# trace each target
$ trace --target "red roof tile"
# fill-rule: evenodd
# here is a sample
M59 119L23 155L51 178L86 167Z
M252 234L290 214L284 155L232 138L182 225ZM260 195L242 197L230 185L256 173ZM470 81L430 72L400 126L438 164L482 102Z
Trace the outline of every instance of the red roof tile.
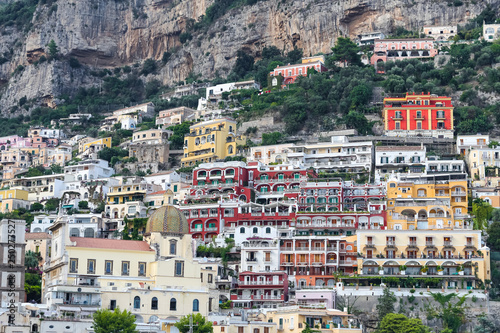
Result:
M71 242L76 242L75 247L88 248L113 249L119 250L142 251L155 251L151 249L148 243L144 241L122 240L94 238L70 237Z
M36 232L32 233L27 233L25 234L25 238L26 240L35 239L50 239L52 238L51 235L45 232Z
M163 190L161 191L159 191L148 194L149 196L152 195L156 195L163 194L167 191Z

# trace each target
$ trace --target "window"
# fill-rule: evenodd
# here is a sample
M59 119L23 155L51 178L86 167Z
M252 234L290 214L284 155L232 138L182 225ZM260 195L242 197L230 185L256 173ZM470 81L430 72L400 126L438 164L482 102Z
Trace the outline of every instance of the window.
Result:
M395 123L395 129L399 130L400 128L400 122L398 121L396 122Z
M110 275L112 274L113 270L113 261L110 260L106 260L105 263L105 274Z
M252 231L253 231L254 234L258 233L258 228L256 227L254 227Z
M270 234L271 232L271 228L269 227L267 227L265 231L267 233L265 234Z
M194 299L193 302L193 312L199 312L199 301L198 299Z
M240 228L240 233L243 234L245 233L245 228L243 227Z
M153 297L151 303L151 309L154 310L158 310L158 301L157 297Z
M419 118L423 117L422 116L422 112L421 111L417 111L416 113L416 117Z
M175 276L183 276L183 262L181 261L175 261Z
M170 243L170 254L172 255L176 255L176 242L175 240L171 240Z
M208 283L213 283L213 274L208 274Z
M95 272L95 268L96 260L94 259L88 259L87 264L87 274L94 274Z
M110 300L110 304L109 308L110 310L114 310L116 307L116 300Z
M74 258L71 258L70 261L70 273L77 273L78 267L78 259Z
M146 263L144 262L139 262L138 267L139 268L138 271L138 275L141 276L145 276L146 274Z
M134 303L133 305L134 309L140 309L140 298L139 296L135 296L134 299Z
M173 297L170 301L170 311L176 311L176 299L174 298Z
M128 261L122 261L122 275L129 275L130 262Z
M244 333L244 327L238 327L238 333Z

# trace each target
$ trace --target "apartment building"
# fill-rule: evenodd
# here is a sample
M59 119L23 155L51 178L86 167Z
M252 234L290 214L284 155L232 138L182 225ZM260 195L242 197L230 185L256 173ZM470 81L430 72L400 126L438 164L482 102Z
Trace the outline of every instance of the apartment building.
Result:
M384 98L384 105L383 114L385 135L390 136L408 137L413 136L418 136L453 139L454 122L453 111L453 106L451 101L451 97L440 96L427 94L411 94L407 93L405 97L390 97Z
M419 39L408 38L406 39L383 39L375 40L374 45L374 52L371 58L371 65L380 65L388 61L394 61L406 59L423 58L431 58L437 55L438 51L434 46L434 38L425 38Z
M447 26L424 26L423 29L423 33L424 33L426 37L432 38L437 41L445 41L453 39L453 37L457 34L458 30L457 25L451 25Z
M427 174L440 173L465 173L466 171L465 165L465 161L459 159L451 158L446 158L442 159L438 156L428 156L425 162L425 171Z
M456 148L456 153L466 157L468 150L480 148L485 148L489 146L490 140L489 135L484 135L479 134L475 135L457 135Z
M247 236L246 239L241 242L241 271L260 272L268 272L280 270L280 264L279 247L277 235L277 229L269 227L263 228L253 227L250 234L238 234Z
M237 151L237 146L245 143L244 138L236 135L237 122L231 119L225 118L203 122L190 126L190 133L186 134L184 140L184 155L181 161L182 167L192 166L198 163L216 162L217 160L226 158L228 156L234 156Z
M98 139L87 137L88 138L81 139L79 142L79 146L78 153L80 154L92 149L96 152L100 150L105 147L111 148L112 146L112 139L113 138L109 137Z
M458 282L464 279L468 288L476 287L477 279L483 281L490 279L490 266L489 251L488 247L483 247L480 230L435 230L375 230L371 231L363 230L358 230L357 247L362 255L358 260L358 273L364 275L371 275L425 276L442 277L447 287L455 288L459 286Z
M321 55L319 56L310 57L306 58L302 58L301 63L297 64L288 64L284 66L278 65L274 70L270 72L270 78L269 87L285 87L286 85L295 83L297 78L307 76L308 71L313 70L320 73L325 72L328 70L324 65L325 61L324 56Z
M237 288L231 291L231 298L234 308L251 308L255 307L262 308L275 308L285 303L288 299L288 278L286 273L277 271L273 272L254 272L246 271L238 273L238 284Z
M467 212L468 204L467 197L468 193L467 174L463 173L437 173L416 175L409 174L401 175L395 175L387 180L387 230L394 230L446 229L451 230L472 229L472 221Z
M180 124L185 121L189 119L194 115L196 111L192 109L187 107L182 106L176 108L160 111L157 117L155 122L156 126L163 129L167 129L168 127Z
M385 35L381 32L377 31L373 32L371 32L363 33L358 35L357 42L358 46L369 45L374 45L374 44L376 40L384 39Z
M266 165L273 164L277 164L288 163L287 154L292 151L290 149L294 144L275 144L277 145L258 146L250 147L249 161L257 161L262 163Z
M202 266L193 260L193 251L191 237L187 232L187 222L173 206L164 206L155 212L149 219L146 226L145 241L135 241L89 238L71 237L68 223L58 220L50 229L53 235L50 258L44 267L42 279L42 294L45 302L51 311L61 312L71 312L76 315L82 312L92 313L101 308L113 310L117 307L131 312L139 322L148 322L167 317L179 319L187 314L200 313L206 317L209 312L218 311L218 298L209 297L218 291L214 279L207 278L210 273L214 278L218 272ZM101 255L106 250L106 256Z
M371 141L359 142L349 142L348 136L332 136L330 143L323 143L300 145L296 145L289 147L290 151L287 156L289 163L296 165L300 165L306 168L313 168L317 172L336 172L365 173L370 172L372 164L373 152L373 144Z
M132 143L149 144L147 145L156 144L167 144L170 138L173 134L173 131L162 129L148 129L150 130L138 131L134 132L132 136Z
M375 147L375 169L382 175L386 175L395 172L402 172L421 173L425 170L426 154L426 147L422 146L379 146Z
M51 175L45 175L32 177L16 178L2 181L2 187L8 187L12 189L19 189L28 191L28 200L31 202L42 202L53 197L60 198L64 189L64 174L55 174Z
M147 208L144 203L144 200L147 194L162 190L162 187L158 185L148 184L143 180L138 178L121 178L119 185L110 186L107 195L107 200L105 210L107 217L114 219L122 219L127 216L130 217L146 217Z
M209 109L218 108L218 103L223 100L228 98L224 98L224 95L228 95L234 91L245 89L253 89L260 90L260 84L253 80L249 81L235 82L221 84L214 86L210 86L206 88L206 94L205 98L201 97L198 103L198 110L205 110Z
M487 185L487 181L492 179L496 182L499 178L500 160L500 147L495 147L491 148L486 147L482 148L478 148L467 150L466 159L471 177L474 181L475 186Z
M30 203L28 197L29 192L25 190L19 189L6 189L4 190L0 190L0 212L5 214L17 209L22 208L29 210L30 208Z
M491 42L499 38L500 36L500 24L483 24L483 39L487 41Z
M49 129L41 127L31 127L28 131L28 137L31 138L38 136L45 138L65 139L66 135L62 129Z

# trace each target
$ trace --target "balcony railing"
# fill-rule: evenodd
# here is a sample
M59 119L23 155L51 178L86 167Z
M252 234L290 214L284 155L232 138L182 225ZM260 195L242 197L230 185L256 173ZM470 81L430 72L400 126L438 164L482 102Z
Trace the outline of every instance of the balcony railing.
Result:
M283 284L283 282L282 280L274 281L270 280L268 281L240 281L237 283L241 286L245 285L260 286L265 286L274 285L278 286Z

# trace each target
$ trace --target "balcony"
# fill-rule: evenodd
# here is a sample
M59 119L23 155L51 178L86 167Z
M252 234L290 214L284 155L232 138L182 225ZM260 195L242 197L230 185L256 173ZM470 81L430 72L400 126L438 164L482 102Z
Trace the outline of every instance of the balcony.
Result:
M444 246L450 246L448 247L453 246L451 241L444 241Z
M209 231L217 231L217 227L208 227L204 230Z
M409 241L408 244L409 247L416 247L418 246L416 241Z
M433 242L434 241L426 241L425 244L427 246L435 246Z
M294 264L294 262L290 262L286 261L287 262L282 262L281 265L284 266L293 266Z
M468 194L464 191L455 191L450 193L452 194L450 195L455 196L465 196Z
M309 251L309 247L296 247L295 250L298 251Z
M209 178L212 179L220 179L222 178L222 174L220 173L216 174L211 174Z
M386 244L386 246L395 246L395 241L387 241Z
M249 262L257 262L257 258L247 258L246 261Z
M283 281L281 280L275 281L271 280L268 280L264 281L240 281L238 282L239 286L281 286L283 285Z
M313 247L312 246L311 251L325 251L325 247Z
M281 249L279 250L284 251L293 251L293 247L285 246L283 246L279 248Z
M328 248L327 246L327 251L338 251L338 248L335 246L329 246Z

